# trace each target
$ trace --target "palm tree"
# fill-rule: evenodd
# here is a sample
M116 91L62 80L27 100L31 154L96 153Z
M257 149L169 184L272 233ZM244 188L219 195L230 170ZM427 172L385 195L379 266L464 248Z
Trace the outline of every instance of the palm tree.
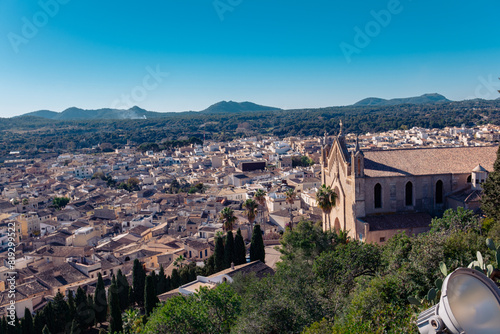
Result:
M296 193L294 189L293 188L289 188L285 193L286 198L286 202L289 204L290 222L290 226L292 229L293 225L293 220L292 207L294 203L294 201L296 197Z
M263 223L265 210L266 210L265 201L266 192L262 189L257 189L257 190L254 195L255 200L261 207L262 205L262 222L260 223ZM264 235L265 233L265 224L263 224L264 228Z
M330 213L333 207L335 207L336 202L337 198L337 194L332 190L330 186L323 184L318 190L316 194L316 199L318 206L328 218L328 224L329 230L331 230Z
M255 219L257 214L258 206L257 202L252 199L248 199L244 202L243 206L245 209L245 215L247 218L250 224L251 224L251 226Z
M234 211L230 207L226 207L220 211L220 214L219 219L222 221L224 230L229 231L233 229L233 226L237 219L238 218L234 215Z
M177 257L173 264L176 268L182 267L183 263L183 262L185 259L183 255L179 255L181 256Z

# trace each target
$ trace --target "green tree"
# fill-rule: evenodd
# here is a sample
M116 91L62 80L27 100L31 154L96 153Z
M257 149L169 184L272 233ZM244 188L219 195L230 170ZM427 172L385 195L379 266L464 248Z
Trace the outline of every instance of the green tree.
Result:
M50 331L56 333L57 327L56 328L55 318L55 314L53 306L53 302L49 302L43 309L43 312L44 322Z
M246 249L243 237L242 236L241 231L242 230L238 229L236 234L235 241L235 247L234 245L235 251L235 256L234 261L235 265L245 264L246 262Z
M32 314L28 308L25 308L24 317L23 319L24 321L22 328L22 333L25 334L30 334L34 333L34 327Z
M88 328L93 324L95 316L93 309L89 306L88 302L88 298L84 290L80 287L77 288L75 299L75 304L76 308L75 315L75 319L77 322L80 329L84 330Z
M243 203L243 207L245 208L245 213L244 213L248 220L250 224L251 225L252 225L256 217L258 208L258 204L252 199L248 199Z
M62 293L58 292L54 298L52 305L54 312L54 332L60 332L66 330L65 326L68 324L69 327L71 320L69 317L69 307L65 300Z
M106 292L104 282L101 273L98 273L98 278L95 290L94 297L94 304L96 323L102 323L106 321L107 311L107 303Z
M129 295L129 284L126 277L122 272L120 268L117 273L116 281L117 285L117 291L119 299L120 308L121 312L123 312L130 306Z
M169 290L167 290L167 278L165 274L163 266L161 264L160 269L158 276L157 289L157 294L159 295L164 293Z
M52 202L52 205L58 210L59 210L65 207L70 201L70 199L66 197L55 197Z
M431 233L440 232L450 233L459 230L467 232L470 231L479 232L481 227L478 218L472 210L468 210L462 207L458 207L456 211L450 208L445 211L442 218L436 218L432 219L431 228Z
M110 314L110 321L109 319L110 327L110 333L119 333L123 330L121 310L119 299L118 287L115 280L108 290L108 294Z
M323 184L318 190L316 194L316 199L318 206L323 212L328 221L327 225L329 230L331 229L330 213L333 207L335 207L336 202L337 198L337 194L332 190L330 186Z
M43 314L42 315L43 311L38 311L35 315L33 320L34 328L34 334L42 334L42 330L45 325Z
M133 265L133 282L134 300L141 308L144 304L144 294L146 275L145 271L142 265L138 259L135 259Z
M231 263L235 264L235 246L232 231L228 231L226 235L226 240L224 250L224 263L226 268L229 268L231 265Z
M488 218L492 218L498 225L500 222L500 146L497 152L497 157L493 167L493 171L488 174L486 181L482 184L483 192L481 199L481 208L484 213Z
M315 260L313 270L318 279L329 289L335 288L338 286L344 287L349 293L354 286L354 281L357 277L366 276L374 276L381 265L381 252L378 246L357 241L352 241L344 245L338 245L333 251L324 252Z
M292 258L299 255L303 255L307 258L315 258L325 251L332 249L332 241L334 237L330 231L323 232L321 222L315 223L308 221L301 220L293 230L289 229L286 230L282 237L280 251L284 257Z
M172 270L171 279L171 285L172 289L174 289L178 288L181 284L181 280L179 272L177 268L175 268Z
M226 207L221 210L219 217L220 221L223 223L223 227L225 231L231 231L233 228L233 226L237 219L234 214L234 210L230 207Z
M218 333L229 333L236 322L237 318L241 311L241 297L237 295L227 283L223 283L215 288L210 289L203 287L195 294L187 297L179 296L168 299L162 306L157 308L151 315L144 329L144 333L153 333L164 334L168 333L191 334Z
M148 275L146 279L145 288L145 297L144 295L145 303L145 308L146 316L149 316L159 301L157 297L156 288L156 283L153 276L149 275Z
M69 319L74 319L75 317L76 307L75 302L75 298L72 290L70 290L67 297L67 302L69 309Z
M251 242L250 249L250 262L254 261L259 260L264 263L265 261L265 250L264 243L262 237L262 233L260 227L258 224L254 226Z
M214 268L216 272L226 269L225 265L225 261L224 248L223 238L219 236L217 236L215 242L214 256L215 258Z

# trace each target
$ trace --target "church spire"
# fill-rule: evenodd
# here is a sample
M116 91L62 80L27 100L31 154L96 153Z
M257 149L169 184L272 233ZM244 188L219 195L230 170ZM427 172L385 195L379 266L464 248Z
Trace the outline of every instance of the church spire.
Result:
M356 139L355 152L359 152L360 151L359 140L359 135L356 135Z
M340 126L339 137L343 135L343 124L341 119L339 123Z

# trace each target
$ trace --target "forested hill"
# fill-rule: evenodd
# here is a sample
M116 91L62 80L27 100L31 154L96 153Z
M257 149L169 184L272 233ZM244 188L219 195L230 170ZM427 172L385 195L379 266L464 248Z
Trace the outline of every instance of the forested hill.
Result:
M428 128L442 128L446 126L471 126L489 123L500 125L500 100L475 100L430 104L408 104L392 106L352 106L309 109L239 112L204 113L197 112L171 113L161 118L117 120L82 120L70 121L50 120L37 117L19 117L8 119L0 119L0 158L4 158L9 151L26 151L28 155L40 150L47 149L59 152L69 149L91 147L101 143L107 143L114 147L119 147L129 142L134 144L149 143L159 143L166 140L188 139L194 137L218 140L226 140L237 137L252 135L298 136L321 135L325 132L334 133L339 130L339 120L342 119L346 133L356 133L377 132L416 126Z
M32 116L55 120L66 120L70 121L77 120L102 120L113 119L117 120L124 119L143 119L168 117L177 113L169 113L148 111L137 106L127 109L115 109L109 108L93 109L84 109L73 107L66 109L61 112L56 112L48 110L41 110L25 114L17 117L23 117ZM199 113L230 113L243 112L270 111L282 110L277 108L260 105L250 102L221 101L208 107ZM188 114L193 113L192 111L179 113L182 114Z
M421 96L416 97L402 98L397 98L388 100L380 98L375 98L373 97L364 99L354 104L354 106L387 106L391 105L412 104L430 104L439 103L452 102L445 97L439 94L433 93L435 94L425 94Z

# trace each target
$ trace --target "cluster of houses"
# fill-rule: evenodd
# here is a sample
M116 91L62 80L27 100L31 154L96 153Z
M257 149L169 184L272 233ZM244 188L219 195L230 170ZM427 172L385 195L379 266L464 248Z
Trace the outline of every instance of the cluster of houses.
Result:
M287 224L303 219L321 222L323 213L317 206L315 194L322 183L322 152L325 138L288 138L284 139L251 137L222 143L209 142L201 146L194 145L161 152L141 152L129 146L105 153L74 152L34 159L16 159L15 154L0 165L0 261L0 308L5 308L9 303L6 280L12 271L8 264L9 227L15 226L16 250L16 308L20 317L26 308L35 311L41 308L58 292L68 294L81 287L91 294L95 288L98 272L108 281L120 270L130 276L133 261L138 258L148 271L158 271L161 265L170 275L178 256L201 265L214 252L214 237L224 230L218 214L226 207L232 207L237 219L234 229L240 228L247 243L251 240L252 229L241 205L259 189L266 191L265 205L260 206L256 221L261 224L266 244L275 244ZM498 139L499 128L488 126L481 129L458 128L442 130L414 129L375 135L346 136L346 149L384 149L424 145L473 146L486 145ZM230 269L211 278L201 278L197 284L213 284L221 280L231 280L231 274L251 267L260 272L267 272L269 268L254 264ZM59 197L69 198L69 204L58 209L52 200ZM129 191L118 185L133 180L137 185L137 191ZM286 201L285 192L292 187L297 195L292 204ZM192 293L194 284L179 288L178 292ZM299 166L303 155L315 164Z

